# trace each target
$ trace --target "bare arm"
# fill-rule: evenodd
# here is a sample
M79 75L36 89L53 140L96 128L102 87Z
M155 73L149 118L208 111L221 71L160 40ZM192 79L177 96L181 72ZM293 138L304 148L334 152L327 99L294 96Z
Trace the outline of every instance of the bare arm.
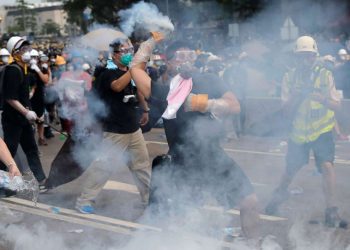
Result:
M149 98L151 94L151 79L145 70L145 63L141 63L137 65L136 65L130 70L132 79L133 79L136 85L138 90L144 97Z
M1 138L0 141L0 161L4 163L7 167L11 175L15 176L19 176L21 175L15 162L10 152L9 151L7 146Z
M120 92L129 84L131 80L131 75L129 70L128 72L127 72L119 78L113 81L112 81L111 85L111 89L116 92Z
M40 78L43 82L45 85L49 83L50 79L50 78L49 74L45 74L40 71L37 72Z
M26 114L27 114L29 110L22 105L18 100L10 99L11 100L7 100L7 101L10 105L24 116L26 116Z

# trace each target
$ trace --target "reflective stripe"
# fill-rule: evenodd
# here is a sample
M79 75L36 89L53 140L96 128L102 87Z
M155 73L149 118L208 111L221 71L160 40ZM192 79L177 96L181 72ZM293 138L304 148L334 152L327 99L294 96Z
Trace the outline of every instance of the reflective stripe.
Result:
M335 121L334 112L326 107L322 104L313 100L309 97L304 100L300 106L296 116L293 123L293 129L290 137L294 142L302 144L303 143L314 141L322 134L331 131L335 125ZM314 79L314 90L324 95L329 96L329 88L327 80L330 76L331 72L324 68L315 68L314 74L318 74ZM288 76L289 80L294 79L294 82L290 82L289 86L296 88L300 87L301 85L295 77L289 77ZM295 74L295 70L290 73Z

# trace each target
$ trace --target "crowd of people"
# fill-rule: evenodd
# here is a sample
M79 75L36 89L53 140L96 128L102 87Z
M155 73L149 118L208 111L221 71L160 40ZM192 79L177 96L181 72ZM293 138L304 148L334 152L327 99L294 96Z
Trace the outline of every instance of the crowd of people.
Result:
M164 35L153 31L149 39L141 43L135 53L134 46L128 38L119 38L109 42L110 51L96 53L96 58L87 57L79 48L52 52L33 49L30 43L23 38L16 36L9 39L6 47L0 50L1 93L3 106L2 119L4 140L13 158L20 144L26 156L30 169L39 183L40 191L45 192L84 173L87 177L76 201L76 208L80 213L95 213L94 201L115 169L110 162L127 165L132 173L144 207L150 203L158 208L166 207L167 199L175 193L188 194L194 204L201 204L205 196L190 194L199 190L208 192L226 207L240 206L243 233L249 238L257 238L259 233L258 200L251 183L239 165L225 153L220 144L226 135L227 125L222 121L235 118L234 128L238 136L243 133L246 100L249 69L254 63L248 51L241 51L229 56L219 56L209 52L200 51L185 41L174 41L168 44L162 52L154 53L156 46L163 43ZM288 197L287 188L300 168L308 162L310 149L314 152L318 170L324 175L324 189L326 200L325 220L327 225L347 227L347 222L340 218L334 197L335 178L334 163L335 150L332 131L336 128L335 113L342 97L350 98L349 56L345 48L340 49L337 55L320 55L316 42L312 37L304 36L297 39L294 51L295 61L287 66L288 73L280 79L280 90L273 93L280 93L286 110L288 109L290 133L286 170L266 210L267 214L275 214L280 204ZM53 135L51 123L61 124L61 133L65 133L67 139L52 164L49 178L45 175L40 159L38 146L46 146ZM163 124L169 148L167 155L160 156L151 163L142 132L147 132L161 120ZM90 153L83 161L75 157L74 150L86 147L90 138L95 138L101 145L109 143L111 152L103 152L109 157L100 157ZM6 158L1 169L8 170L15 175L21 175L13 160ZM62 162L76 164L78 171L73 174L62 171ZM116 147L120 156L127 155L128 159L113 161ZM96 110L96 98L103 104L105 113ZM175 188L179 192L169 191L167 185ZM182 197L170 197L180 203ZM58 181L53 176L65 179Z

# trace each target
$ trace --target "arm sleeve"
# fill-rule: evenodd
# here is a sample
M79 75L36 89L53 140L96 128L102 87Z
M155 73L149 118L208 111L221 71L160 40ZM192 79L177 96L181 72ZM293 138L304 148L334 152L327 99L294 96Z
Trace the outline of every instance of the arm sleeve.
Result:
M18 69L14 67L8 67L5 69L5 73L3 81L3 95L5 100L18 100L19 98L19 90L21 83L22 78L21 76L22 72Z

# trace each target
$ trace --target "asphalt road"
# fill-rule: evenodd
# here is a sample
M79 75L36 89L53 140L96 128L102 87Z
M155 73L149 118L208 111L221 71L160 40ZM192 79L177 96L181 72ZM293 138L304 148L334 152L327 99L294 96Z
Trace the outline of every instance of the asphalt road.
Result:
M39 196L39 202L36 207L32 202L20 197L0 200L1 204L24 217L17 222L6 226L3 222L0 228L1 234L2 249L138 249L142 250L153 249L220 249L222 245L230 246L234 249L243 249L235 238L234 243L228 243L222 240L224 236L223 229L228 226L239 227L239 217L236 210L224 211L217 207L209 206L191 211L184 215L178 214L164 228L164 224L154 224L145 214L142 208L138 193L129 170L125 167L119 167L96 199L96 215L82 215L74 211L75 200L80 192L85 175L70 183L66 184ZM270 235L285 249L346 249L350 242L349 230L325 228L321 225L309 225L308 219L322 219L324 212L324 202L321 183L322 176L316 173L313 159L309 165L302 169L290 187L291 193L290 199L282 206L278 217L261 217L261 231L263 236ZM284 154L286 150L286 144L283 138L257 138L249 136L223 143L226 152L240 164L254 185L262 211L279 179L284 167ZM349 181L350 171L350 142L338 142L336 147L337 199L342 217L350 220L350 185ZM163 129L154 129L145 135L151 159L155 156L167 152L167 147ZM49 140L49 146L40 146L41 160L48 175L51 162L64 142L63 138L56 133L55 138ZM21 218L16 213L15 218Z

